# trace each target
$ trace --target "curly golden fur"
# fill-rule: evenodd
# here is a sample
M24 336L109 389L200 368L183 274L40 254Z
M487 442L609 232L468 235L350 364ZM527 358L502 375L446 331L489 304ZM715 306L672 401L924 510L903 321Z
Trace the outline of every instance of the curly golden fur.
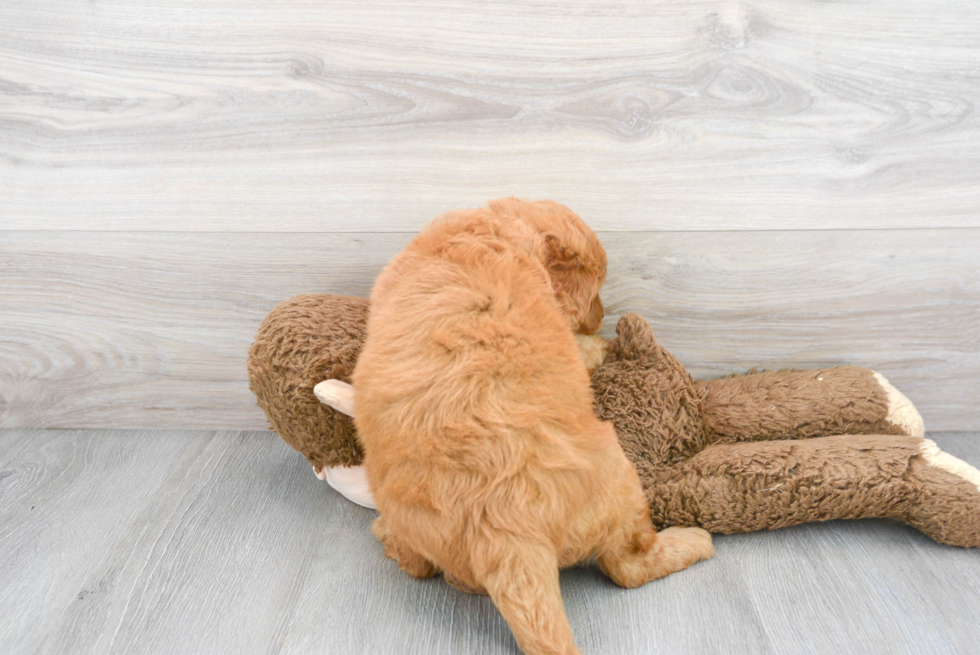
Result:
M596 333L604 312L598 294L606 273L606 254L595 235L578 216L560 204L507 199L491 202L488 209L453 211L435 219L386 268L373 287L366 342L353 374L358 412L356 425L365 449L365 467L380 514L372 529L388 555L413 577L443 574L448 582L466 591L488 593L507 621L524 653L578 653L559 590L559 569L595 556L601 569L618 584L632 588L713 555L709 533L697 528L654 531L635 469L625 457L611 424L595 418L588 372L579 358L574 333Z

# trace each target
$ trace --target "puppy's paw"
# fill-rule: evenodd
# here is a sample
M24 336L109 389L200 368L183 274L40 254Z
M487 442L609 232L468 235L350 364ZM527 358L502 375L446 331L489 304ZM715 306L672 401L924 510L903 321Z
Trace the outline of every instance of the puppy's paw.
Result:
M674 572L686 568L697 561L710 559L715 554L710 533L703 529L695 527L687 528L670 527L659 532L657 541L663 555L668 561Z
M443 576L447 584L459 591L470 594L483 595L488 595L486 589L481 586L468 584L447 572L443 572Z
M382 543L386 557L395 561L401 570L414 578L423 578L435 576L439 571L433 564L404 544L392 533L387 523L381 515L372 524L371 530L375 537Z
M596 335L588 335L576 334L575 338L580 357L585 366L590 373L601 365L608 349L608 343L603 337Z
M373 522L371 526L371 532L383 546L386 558L398 561L394 538L383 516L378 516Z
M597 558L599 566L616 584L628 588L633 588L682 570L699 560L710 559L714 554L710 533L700 528L669 528L655 533L652 528L636 535L629 540L627 549L603 554Z

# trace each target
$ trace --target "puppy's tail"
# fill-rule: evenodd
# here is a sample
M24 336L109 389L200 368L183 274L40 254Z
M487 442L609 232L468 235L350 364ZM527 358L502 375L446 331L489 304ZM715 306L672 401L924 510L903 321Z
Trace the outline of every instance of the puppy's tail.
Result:
M529 543L515 536L505 536L486 544L480 581L505 619L522 651L528 655L579 655L564 607L560 591L558 562L552 548Z

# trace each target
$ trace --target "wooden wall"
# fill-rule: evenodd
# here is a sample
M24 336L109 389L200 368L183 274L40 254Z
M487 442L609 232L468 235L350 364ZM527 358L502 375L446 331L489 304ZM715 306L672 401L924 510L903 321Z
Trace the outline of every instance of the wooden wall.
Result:
M788 0L486 3L186 0L0 3L0 427L265 428L264 418L247 389L244 356L260 320L277 302L302 292L366 294L380 267L434 214L504 195L557 199L577 210L600 234L610 254L606 334L623 311L641 311L663 342L699 376L714 376L748 369L857 363L878 369L912 398L933 430L980 430L980 4L968 0L828 2Z

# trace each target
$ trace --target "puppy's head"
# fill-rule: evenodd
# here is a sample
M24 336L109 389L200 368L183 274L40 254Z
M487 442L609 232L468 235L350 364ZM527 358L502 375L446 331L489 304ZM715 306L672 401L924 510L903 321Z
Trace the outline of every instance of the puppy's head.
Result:
M577 333L594 334L600 327L604 310L598 293L606 277L607 260L605 251L595 234L580 217L563 205L552 201L529 202L512 198L506 198L489 202L490 209L498 214L516 217L530 224L543 241L543 262L551 279L558 302L568 317L573 331Z

